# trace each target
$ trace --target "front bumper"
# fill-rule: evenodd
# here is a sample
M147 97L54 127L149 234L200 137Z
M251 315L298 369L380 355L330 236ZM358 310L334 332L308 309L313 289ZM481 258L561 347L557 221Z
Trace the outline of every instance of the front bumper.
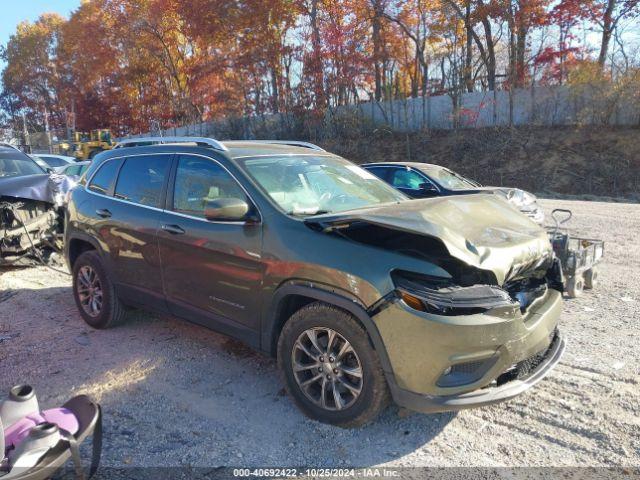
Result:
M490 386L470 392L456 395L444 396L434 396L424 395L398 388L394 392L394 400L398 405L408 409L424 413L432 413L453 411L489 405L505 401L514 398L532 387L546 376L560 360L566 348L566 341L558 334L555 340L545 354L543 362L528 376L521 380L513 380L500 386Z
M534 301L524 315L497 311L461 316L440 316L415 311L401 301L393 303L373 317L389 359L387 376L394 399L400 406L423 412L433 412L455 410L494 403L512 398L537 383L557 364L565 348L565 342L556 330L562 307L562 293L549 289L544 296ZM448 382L446 372L451 369L466 373L457 377L458 381ZM522 376L516 371L521 364L531 367ZM467 372L473 367L473 375Z

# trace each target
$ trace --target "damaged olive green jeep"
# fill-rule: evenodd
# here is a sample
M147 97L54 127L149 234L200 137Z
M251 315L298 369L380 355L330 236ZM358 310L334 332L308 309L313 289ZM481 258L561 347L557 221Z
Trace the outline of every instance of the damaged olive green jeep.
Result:
M295 142L222 142L205 138L146 138L129 141L95 159L80 187L72 191L66 226L66 257L73 272L75 301L85 321L98 329L122 319L127 304L169 313L226 333L277 357L288 390L297 405L312 418L343 426L359 425L374 419L391 398L401 406L423 412L436 412L485 405L512 398L541 380L559 362L565 344L557 329L562 303L562 274L545 231L499 197L486 193L412 201L358 166L314 146Z

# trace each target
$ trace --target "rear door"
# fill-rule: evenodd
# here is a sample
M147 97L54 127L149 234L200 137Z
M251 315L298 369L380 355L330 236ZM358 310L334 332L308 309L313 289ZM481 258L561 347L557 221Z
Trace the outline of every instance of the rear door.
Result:
M98 171L89 183L88 190L94 193L95 225L96 234L108 255L109 266L113 276L119 296L128 302L144 305L157 310L167 310L164 298L158 249L157 232L173 154L149 154L108 161ZM118 174L114 185L99 185L100 172L111 162L117 162Z
M247 194L235 178L218 161L203 156L183 154L177 157L165 210L161 215L160 228L158 234L164 286L170 309L174 314L234 336L252 344L257 344L260 318L260 296L263 274L263 263L261 258L262 226L259 221L207 221L204 216L204 209L207 202L220 198L241 198L247 201L256 214L255 208Z

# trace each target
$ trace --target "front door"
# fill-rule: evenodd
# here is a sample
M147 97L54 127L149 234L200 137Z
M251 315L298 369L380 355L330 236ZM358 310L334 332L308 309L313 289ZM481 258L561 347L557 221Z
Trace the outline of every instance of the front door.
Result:
M389 175L389 183L397 189L412 198L427 198L437 196L439 192L432 182L423 175L415 170L407 167L394 167Z
M158 235L164 287L170 310L177 315L242 339L252 344L257 344L260 321L259 317L263 268L261 256L262 228L261 223L253 221L217 222L205 220L204 213L206 203L219 198L242 198L252 205L246 193L226 169L213 159L200 156L184 154L177 159L173 184L167 199L166 211L162 213Z

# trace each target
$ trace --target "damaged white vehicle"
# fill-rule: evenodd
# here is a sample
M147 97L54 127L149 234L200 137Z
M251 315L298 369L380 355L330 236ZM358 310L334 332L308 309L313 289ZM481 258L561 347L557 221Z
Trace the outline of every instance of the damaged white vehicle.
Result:
M11 145L0 143L0 266L17 264L28 265L35 261L46 262L53 258L52 254L59 252L62 247L62 240L64 212L63 199L68 189L72 186L64 177L52 174L41 167L30 157Z

